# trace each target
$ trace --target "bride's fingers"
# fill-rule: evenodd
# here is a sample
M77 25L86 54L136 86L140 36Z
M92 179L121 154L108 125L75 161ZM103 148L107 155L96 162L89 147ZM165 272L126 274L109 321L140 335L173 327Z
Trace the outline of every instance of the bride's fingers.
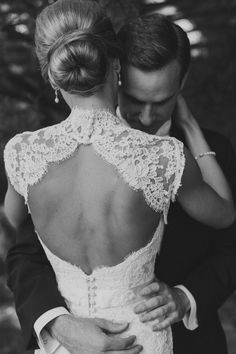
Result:
M159 321L159 322L163 319L167 318L168 314L170 314L172 311L173 310L171 305L169 304L166 305L158 308L157 308L150 312L144 314L140 316L140 321L142 322L146 322L158 319Z
M155 331L160 331L165 329L170 326L174 323L175 323L176 317L174 313L171 314L166 318L162 321L158 323L155 323L152 328L154 332Z
M139 314L143 312L147 312L151 311L156 308L163 305L167 302L165 298L166 297L161 296L157 296L152 298L151 298L140 303L136 306L135 305L134 312L137 314Z

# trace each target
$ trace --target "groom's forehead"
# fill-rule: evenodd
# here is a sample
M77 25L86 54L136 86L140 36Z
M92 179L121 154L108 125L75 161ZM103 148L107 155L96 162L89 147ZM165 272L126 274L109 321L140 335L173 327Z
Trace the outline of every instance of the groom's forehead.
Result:
M134 87L147 90L151 90L160 87L167 88L171 86L178 86L179 88L180 82L180 66L178 62L174 60L174 61L159 69L150 71L140 69L131 65L123 65L121 69L122 81L122 85L127 88L127 86Z

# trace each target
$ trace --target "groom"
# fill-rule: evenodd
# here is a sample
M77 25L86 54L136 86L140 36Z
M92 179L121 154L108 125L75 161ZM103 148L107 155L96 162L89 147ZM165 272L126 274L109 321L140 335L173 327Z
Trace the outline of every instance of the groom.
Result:
M172 324L175 354L227 354L225 338L217 313L218 309L236 288L236 248L235 225L225 230L216 231L191 219L181 208L177 202L171 206L160 255L156 263L157 289L153 289L154 301L147 310L160 315L160 329ZM124 54L121 60L122 67L119 100L120 113L133 128L139 129L151 134L172 135L183 141L183 121L195 122L183 100L178 98L188 71L190 56L190 49L186 34L177 26L168 21L165 17L157 15L148 15L137 19L123 27L119 34ZM64 343L73 342L75 352L79 352L81 336L88 333L87 342L99 340L84 324L81 335L80 321L67 314L66 305L58 292L54 274L35 235L29 225L20 230L16 245L9 252L8 259L9 279L8 283L15 296L17 310L27 347L32 349L36 344L35 335L39 336L51 354L55 348L53 340L48 336L47 331ZM232 188L235 187L236 173L236 159L230 144L224 137L209 131L204 131L204 135L216 156ZM123 341L118 342L119 336L116 334L113 346L103 352L134 354L138 351L128 348L130 343ZM106 333L115 333L114 325L106 323ZM173 57L173 46L178 46L178 55ZM142 309L135 309L142 314Z

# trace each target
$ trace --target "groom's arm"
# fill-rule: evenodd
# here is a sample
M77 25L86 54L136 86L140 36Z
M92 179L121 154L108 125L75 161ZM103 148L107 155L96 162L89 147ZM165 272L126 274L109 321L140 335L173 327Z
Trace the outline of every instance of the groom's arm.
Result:
M58 290L54 272L50 264L34 231L34 228L30 216L19 229L17 233L15 245L10 250L7 257L8 279L8 284L14 295L17 314L20 322L26 347L29 349L37 347L37 342L34 333L34 325L39 318L48 311L60 307L66 308L66 305Z
M196 302L197 308L197 319L199 325L217 311L220 307L235 290L236 288L236 242L235 238L236 232L236 222L233 226L226 230L220 231L220 234L215 244L211 254L198 268L193 271L183 283L192 294Z

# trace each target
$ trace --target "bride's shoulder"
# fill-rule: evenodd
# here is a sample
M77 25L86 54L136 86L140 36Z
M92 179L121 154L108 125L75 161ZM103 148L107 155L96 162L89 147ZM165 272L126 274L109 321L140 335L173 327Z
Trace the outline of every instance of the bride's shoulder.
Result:
M147 134L137 130L130 129L128 134L129 148L127 151L128 161L124 162L126 173L132 177L131 180L135 180L135 186L141 186L148 204L156 211L163 211L165 222L167 216L169 205L171 200L174 201L178 190L181 184L181 180L185 165L184 144L175 138L167 136L164 137Z
M179 169L179 165L184 165L185 163L184 146L182 142L173 137L167 136L161 136L148 134L139 130L129 127L122 125L122 127L119 131L120 134L117 134L115 140L117 148L123 152L123 157L131 157L132 159L139 160L148 165L151 163L154 168L158 169L158 176L162 173L164 174L166 170L170 171L170 169L174 172Z
M45 172L48 161L52 160L57 157L52 155L55 150L55 146L63 139L58 139L58 136L62 130L61 123L34 131L26 131L16 135L11 139L7 143L4 150L4 163L7 176L13 186L19 194L25 195L27 184L34 184L42 177Z
M129 143L134 149L138 147L144 147L146 148L148 153L155 153L155 155L162 154L167 155L173 153L183 153L184 146L182 142L173 137L167 136L161 136L148 134L139 130L133 129L129 127L128 132L127 139Z
M16 156L21 153L21 156L24 152L28 152L32 149L33 149L35 153L37 151L36 147L44 144L48 142L47 141L51 139L53 141L54 136L59 134L60 127L62 126L62 123L61 123L46 127L33 131L27 131L20 133L17 134L8 141L5 147L4 152L5 155L11 154L15 154ZM42 149L40 149L40 152L42 152Z

